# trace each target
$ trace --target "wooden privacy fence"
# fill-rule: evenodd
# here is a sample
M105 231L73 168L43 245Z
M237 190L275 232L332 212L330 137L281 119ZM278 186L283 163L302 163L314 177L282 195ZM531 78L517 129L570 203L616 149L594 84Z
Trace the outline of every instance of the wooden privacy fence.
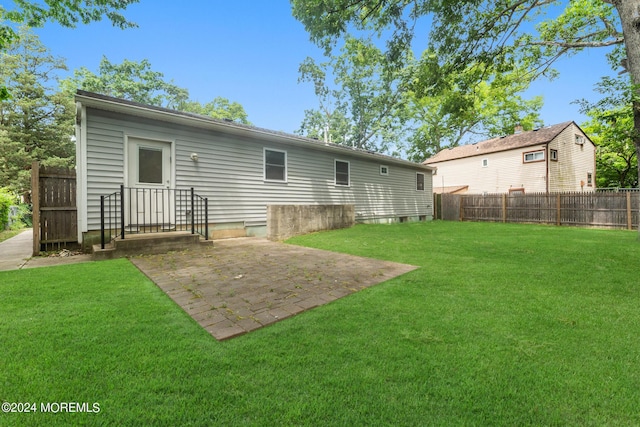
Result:
M506 222L521 223L535 223L561 225L588 226L608 228L637 229L640 209L640 193L594 193L575 192L577 193L555 193L507 194L468 194L462 195L442 194L438 208L441 213L440 218L445 220Z
M59 249L77 243L76 177L75 170L71 169L40 166L38 162L33 162L32 167L33 238L33 256L37 256L43 250Z

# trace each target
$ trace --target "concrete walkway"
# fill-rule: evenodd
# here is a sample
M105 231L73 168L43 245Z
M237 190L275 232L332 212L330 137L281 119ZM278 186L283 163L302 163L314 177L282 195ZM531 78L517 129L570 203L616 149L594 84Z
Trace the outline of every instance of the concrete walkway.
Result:
M92 261L91 255L87 254L83 254L64 257L56 256L52 256L32 257L33 249L33 232L31 228L17 235L0 243L0 271L52 266Z
M0 243L0 271L5 270L10 270L19 269L23 267L32 254L33 248L33 233L32 229L29 229L15 236Z

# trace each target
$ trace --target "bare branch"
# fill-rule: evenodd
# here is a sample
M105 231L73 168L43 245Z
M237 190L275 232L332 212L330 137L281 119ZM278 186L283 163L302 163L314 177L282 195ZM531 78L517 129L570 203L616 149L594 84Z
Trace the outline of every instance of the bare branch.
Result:
M567 49L592 48L605 47L612 46L624 43L624 37L616 37L615 39L607 41L597 42L593 41L581 42L571 42L549 41L544 41L530 42L531 45L545 46L552 47L559 47Z

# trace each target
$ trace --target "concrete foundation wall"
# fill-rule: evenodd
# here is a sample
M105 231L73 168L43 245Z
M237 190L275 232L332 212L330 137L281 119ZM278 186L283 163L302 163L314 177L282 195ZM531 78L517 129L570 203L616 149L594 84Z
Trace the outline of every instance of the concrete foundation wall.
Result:
M355 205L349 204L345 205L267 205L267 238L278 241L287 239L291 237L316 231L344 228L352 227L355 223Z

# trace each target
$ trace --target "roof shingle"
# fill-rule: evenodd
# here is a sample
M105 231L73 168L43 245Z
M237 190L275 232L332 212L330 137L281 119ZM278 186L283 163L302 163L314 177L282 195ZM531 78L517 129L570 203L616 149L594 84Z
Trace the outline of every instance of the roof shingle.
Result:
M562 123L534 130L492 139L480 142L474 144L464 145L452 148L443 149L435 155L423 162L423 164L431 164L451 160L481 155L525 147L545 144L551 141L574 122L568 121Z

